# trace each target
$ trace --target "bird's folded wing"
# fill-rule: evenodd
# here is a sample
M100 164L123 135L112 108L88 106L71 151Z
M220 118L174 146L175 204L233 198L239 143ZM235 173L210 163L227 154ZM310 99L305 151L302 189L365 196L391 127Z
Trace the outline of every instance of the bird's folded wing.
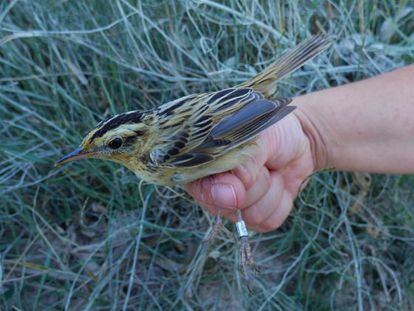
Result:
M154 164L179 167L190 167L200 165L210 161L256 136L260 132L281 119L293 110L294 106L287 106L292 99L279 99L271 100L263 99L259 93L249 90L226 89L203 98L202 102L196 103L197 107L189 114L187 119L183 119L179 127L174 129L174 133L169 137L162 138L157 147L151 152L150 157Z

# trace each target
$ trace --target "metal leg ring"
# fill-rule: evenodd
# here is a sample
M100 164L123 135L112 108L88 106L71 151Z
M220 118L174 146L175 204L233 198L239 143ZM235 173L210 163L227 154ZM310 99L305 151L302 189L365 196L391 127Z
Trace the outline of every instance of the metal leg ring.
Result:
M238 234L240 238L249 236L248 235L248 232L244 221L243 220L241 221L236 222L236 226Z

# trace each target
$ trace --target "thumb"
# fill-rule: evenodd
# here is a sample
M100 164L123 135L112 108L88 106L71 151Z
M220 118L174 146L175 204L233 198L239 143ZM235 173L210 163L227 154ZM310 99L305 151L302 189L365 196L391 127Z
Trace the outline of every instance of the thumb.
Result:
M246 190L241 180L236 176L230 172L226 172L206 177L188 184L186 188L189 194L202 204L230 210L235 210L242 207L246 199Z

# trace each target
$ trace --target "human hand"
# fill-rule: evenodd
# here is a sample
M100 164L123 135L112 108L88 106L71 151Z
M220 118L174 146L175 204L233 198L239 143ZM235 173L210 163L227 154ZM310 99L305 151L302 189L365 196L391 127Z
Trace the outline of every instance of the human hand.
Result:
M306 116L297 109L289 115L260 134L257 141L257 153L243 164L231 171L213 175L196 181L187 185L187 191L199 204L208 209L211 213L216 214L220 211L221 215L236 222L236 210L241 208L243 219L249 228L259 232L271 231L279 227L285 220L291 211L294 199L297 195L302 184L318 165L314 158L312 150L313 140L306 131L308 122L305 122Z
M222 215L234 221L236 220L235 210L241 209L243 218L250 228L257 231L270 231L280 226L291 211L293 199L298 193L303 181L316 170L328 167L347 171L410 174L414 174L414 142L413 138L414 94L412 83L414 72L414 64L373 78L300 96L294 99L293 104L298 107L295 111L262 133L258 139L258 148L255 158L230 172L221 173L189 184L187 190L198 201L214 214L220 209Z

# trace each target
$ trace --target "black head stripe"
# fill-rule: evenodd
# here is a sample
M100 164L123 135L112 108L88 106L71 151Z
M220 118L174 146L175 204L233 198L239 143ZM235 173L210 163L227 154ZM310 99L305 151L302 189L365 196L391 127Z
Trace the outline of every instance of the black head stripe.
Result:
M132 112L126 113L120 114L110 119L102 124L100 129L95 132L92 136L90 140L91 142L96 138L101 137L106 133L111 130L118 127L123 124L133 123L137 123L141 121L142 119L142 112L136 111Z

